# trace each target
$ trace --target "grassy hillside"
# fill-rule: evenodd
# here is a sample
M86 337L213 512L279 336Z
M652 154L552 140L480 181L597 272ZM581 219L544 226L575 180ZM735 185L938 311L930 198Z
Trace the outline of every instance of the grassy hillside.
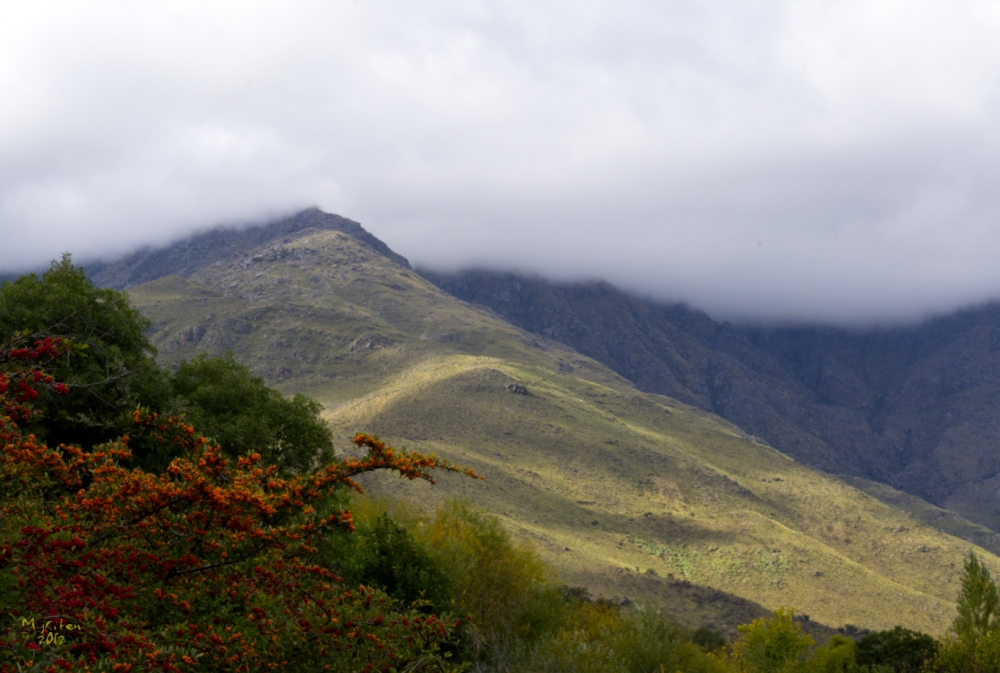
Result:
M557 283L500 272L471 270L449 275L420 272L453 295L489 308L511 323L566 343L626 377L642 390L666 395L716 413L802 462L834 474L847 474L889 484L995 530L1000 530L1000 510L997 506L1000 467L995 445L1000 434L1000 304L983 305L915 325L890 329L851 330L827 326L783 327L742 327L716 322L696 309L632 297L605 283Z
M586 585L598 593L640 601L659 599L692 623L707 620L727 629L755 608L713 593L692 591L685 583L713 587L771 608L791 604L821 623L883 628L898 624L933 633L943 633L953 615L958 573L969 544L933 529L905 513L831 477L822 475L749 438L724 420L669 398L637 391L621 376L560 344L527 333L449 295L352 236L339 231L309 229L199 268L183 278L173 275L132 289L133 303L154 321L153 338L166 364L205 352L220 354L231 348L242 362L287 392L305 392L320 399L344 449L351 434L362 429L409 448L436 452L486 475L485 483L449 476L434 487L379 479L374 488L404 494L428 506L447 495L460 495L502 516L516 533L533 542L569 583ZM1000 560L981 549L992 569L1000 572Z

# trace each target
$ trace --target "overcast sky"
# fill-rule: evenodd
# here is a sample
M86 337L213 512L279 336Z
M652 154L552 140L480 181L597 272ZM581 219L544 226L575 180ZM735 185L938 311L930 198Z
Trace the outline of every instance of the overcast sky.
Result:
M0 269L35 267L69 250L78 261L169 241L217 223L258 220L313 205L358 221L415 264L450 270L474 264L537 272L559 279L602 278L658 298L687 301L718 318L792 319L855 322L907 320L1000 296L1000 2L843 1L529 2L326 0L319 2L0 2Z

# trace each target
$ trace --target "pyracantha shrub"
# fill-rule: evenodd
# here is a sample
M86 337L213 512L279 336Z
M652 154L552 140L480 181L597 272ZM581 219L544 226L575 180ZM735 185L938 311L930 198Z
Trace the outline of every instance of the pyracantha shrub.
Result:
M129 435L87 451L69 444L51 448L22 433L17 424L32 418L31 401L40 388L66 393L40 366L64 353L68 344L52 339L0 347L0 622L0 672L77 670L106 671L386 671L429 666L451 670L439 647L450 639L458 622L399 608L384 592L362 586L348 591L334 574L311 561L318 541L325 536L349 534L354 528L350 513L337 509L336 489L360 489L354 477L375 470L391 470L406 478L432 481L431 469L460 470L429 455L400 451L361 433L353 441L366 452L362 457L338 459L311 473L284 478L255 453L233 460L179 419L135 412L133 437L178 446L181 455L159 476L127 467Z

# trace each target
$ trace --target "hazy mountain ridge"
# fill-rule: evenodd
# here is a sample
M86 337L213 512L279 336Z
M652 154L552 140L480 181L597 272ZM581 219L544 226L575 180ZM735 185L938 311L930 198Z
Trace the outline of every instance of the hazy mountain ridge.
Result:
M612 368L644 390L667 395L716 413L808 465L833 473L848 474L885 482L995 529L1000 528L1000 450L1000 305L992 304L958 312L911 327L860 332L831 327L751 328L720 324L693 308L634 298L605 283L560 284L509 273L474 270L454 274L420 273L458 298L490 308L503 318L527 330L559 340Z
M409 269L408 260L393 251L383 242L352 220L311 208L274 222L242 228L228 227L212 229L160 248L145 248L116 261L92 261L85 264L88 274L96 284L117 289L126 289L169 275L189 276L218 261L234 259L245 259L249 251L263 245L296 235L306 229L340 231L353 237L377 252Z
M239 360L287 392L306 392L320 400L343 448L350 433L363 430L410 448L435 452L487 475L486 483L444 478L435 488L388 480L374 485L429 504L455 493L501 515L516 534L531 540L568 582L585 585L602 595L668 602L670 611L694 625L707 622L725 630L754 616L751 600L770 608L792 604L822 623L882 628L898 623L939 634L950 620L958 573L969 544L939 532L837 480L815 472L760 443L714 414L666 397L639 392L625 378L560 342L524 331L480 308L456 299L362 241L335 228L304 227L285 237L263 235L259 245L241 244L236 255L179 244L157 271L176 273L131 289L132 302L154 321L151 335L163 364L233 349ZM695 311L683 313L711 344L734 338L729 327L718 337ZM760 374L734 359L734 363L763 380L782 369L766 357ZM685 581L742 597L734 601L711 591L690 593ZM1000 568L1000 560L981 549L992 568ZM682 349L675 360L679 367L690 358ZM736 338L736 347L747 348L746 338ZM695 338L681 346L694 350Z

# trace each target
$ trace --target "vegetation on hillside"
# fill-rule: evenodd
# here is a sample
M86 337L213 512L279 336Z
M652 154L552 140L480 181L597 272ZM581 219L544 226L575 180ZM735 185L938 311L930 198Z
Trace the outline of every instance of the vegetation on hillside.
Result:
M335 670L344 671L391 670L424 660L450 669L441 650L458 623L395 608L385 595L365 587L343 588L338 577L313 560L318 540L353 529L350 514L332 506L337 490L355 487L354 477L373 470L388 469L410 479L430 479L430 469L458 469L427 456L396 451L362 434L355 441L367 451L361 459L336 460L309 474L284 479L255 452L233 461L182 421L134 412L134 434L177 445L182 452L160 476L122 465L130 456L127 436L88 451L66 443L50 449L16 426L37 413L29 404L43 387L66 392L37 363L57 359L67 352L61 339L48 339L0 348L0 361L9 365L0 376L0 396L6 410L0 421L0 442L4 447L0 471L0 671L108 670Z
M87 448L111 441L129 431L134 408L166 416L180 415L218 443L232 459L250 452L260 452L263 462L276 465L282 474L300 473L329 461L333 456L332 433L320 418L321 406L303 394L287 398L235 361L231 353L213 358L203 354L171 371L158 367L153 358L156 352L145 333L151 322L132 308L123 292L95 287L80 267L74 266L68 254L40 276L30 274L0 285L0 344L42 335L56 336L75 346L49 364L52 375L75 393L66 397L41 389L34 405L38 412L24 429L51 445L74 443ZM153 443L134 437L131 447L134 463L147 470L160 473L179 454L177 445Z
M360 475L384 469L411 480L431 481L431 470L461 471L431 455L397 450L364 433L353 438L360 455L337 458L325 453L328 434L293 448L266 422L269 409L315 421L317 406L304 398L293 398L294 414L230 358L195 360L174 373L161 373L173 393L165 404L181 398L229 447L206 438L182 418L133 408L127 433L104 442L47 444L27 431L31 427L54 433L66 427L47 427L46 410L67 408L51 402L76 393L52 372L72 372L70 361L87 353L88 339L110 338L81 331L66 336L15 327L0 347L0 671L314 671L468 671L803 673L915 671L918 665L942 673L994 671L1000 658L999 592L986 567L971 553L965 566L952 635L939 642L901 629L867 635L858 642L838 636L819 647L786 609L738 628L738 637L728 644L709 631L691 632L661 612L590 599L586 591L562 586L532 546L514 541L499 519L457 501L446 502L432 517L398 503L358 499ZM82 406L93 427L115 428L121 408ZM131 446L172 447L156 454L170 463L147 469L133 461ZM244 396L248 410L241 413L232 393ZM107 377L74 385L110 385Z
M790 608L740 626L732 641L707 628L692 631L655 608L592 599L584 588L565 586L531 543L515 540L500 519L459 500L446 500L431 514L398 501L364 497L358 479L379 470L430 483L433 470L462 471L433 455L398 450L365 433L354 435L354 455L334 457L330 432L319 418L319 404L301 395L287 399L230 357L197 357L171 372L155 367L140 317L116 294L94 289L66 257L46 274L0 287L0 301L11 307L0 346L0 673L70 670L115 671L452 671L804 673L985 673L1000 670L1000 594L983 560L970 552L961 575L957 613L949 633L941 639L900 628L867 634L856 641L839 635L817 645ZM35 305L18 304L28 291L63 293L69 313L63 316L40 295ZM69 401L82 391L97 391L79 402ZM74 288L86 296L79 302L68 296Z
M490 309L517 326L568 345L611 368L646 391L665 395L719 415L804 464L835 474L848 474L887 483L992 529L976 531L966 526L945 525L948 534L974 534L968 540L988 548L1000 546L1000 511L994 505L1000 474L994 443L1000 421L995 401L1000 385L1000 303L993 302L909 326L879 327L863 330L825 325L742 325L716 321L696 308L632 296L604 282L559 283L513 273L478 269L450 273L418 272L452 295ZM991 544L982 544L983 533L991 538Z
M811 617L806 630L820 638L823 624L883 629L897 625L939 635L948 628L966 544L918 523L897 508L880 503L753 440L719 418L656 395L642 393L604 367L555 342L530 335L447 294L342 232L305 230L189 270L188 258L168 276L129 291L133 304L154 322L149 334L163 366L173 367L202 353L221 356L231 349L251 372L286 393L307 393L320 401L333 436L347 439L360 430L467 465L489 477L485 483L449 479L433 490L417 484L409 493L432 508L449 496L463 497L498 515L516 536L530 540L566 582L587 587L591 593L668 607L687 626L708 625L720 633L735 634L735 626L792 603ZM397 495L394 478L367 481L376 492ZM981 557L995 573L1000 561L985 552Z

